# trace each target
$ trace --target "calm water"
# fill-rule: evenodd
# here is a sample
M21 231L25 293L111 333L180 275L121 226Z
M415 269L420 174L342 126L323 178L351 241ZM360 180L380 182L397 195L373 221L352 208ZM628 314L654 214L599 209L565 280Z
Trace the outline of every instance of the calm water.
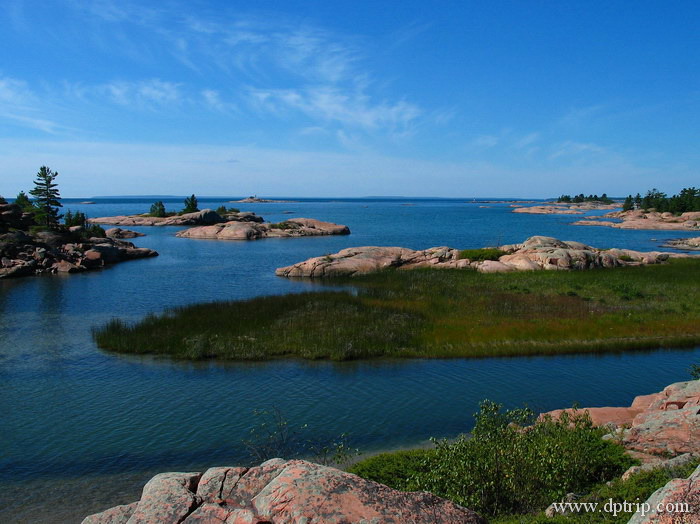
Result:
M188 364L104 354L91 341L90 329L115 316L135 320L169 306L209 300L304 291L319 285L275 278L274 268L357 245L392 245L420 248L442 245L466 248L520 242L534 233L581 241L597 246L654 250L665 239L691 235L676 232L632 231L567 225L577 217L512 214L508 205L494 204L487 208L457 200L373 200L309 201L292 203L236 205L273 221L301 215L346 224L353 230L351 236L235 242L182 239L173 236L179 228L135 228L147 234L135 243L158 250L161 257L125 263L100 271L83 274L0 281L0 379L4 387L0 400L0 522L74 522L91 512L137 499L141 485L156 471L195 469L240 462L246 458L241 442L255 422L252 410L278 407L293 424L307 424L323 437L349 433L355 446L367 451L420 444L432 436L453 436L469 429L480 399L489 398L513 406L525 403L539 411L580 403L587 406L627 404L637 394L655 391L674 381L686 380L689 365L698 361L698 351L661 351L618 355L468 360L331 363L278 362L254 364ZM68 202L65 209L84 210L93 217L146 211L151 201L101 200L95 206ZM217 207L222 201L200 201L200 207ZM165 207L180 208L180 199Z

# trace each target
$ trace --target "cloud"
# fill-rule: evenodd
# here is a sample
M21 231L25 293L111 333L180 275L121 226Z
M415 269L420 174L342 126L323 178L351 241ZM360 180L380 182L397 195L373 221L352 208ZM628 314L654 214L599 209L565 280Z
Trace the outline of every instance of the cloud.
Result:
M8 77L1 77L0 82L0 119L8 120L18 125L51 134L55 134L64 127L48 118L38 108L39 98L29 87L26 82Z
M490 148L495 146L501 141L501 137L496 136L492 135L480 135L471 141L471 145L475 147L482 148Z
M515 148L522 149L530 145L539 140L540 135L537 131L532 133L528 134L523 137L515 142Z
M300 111L312 119L343 124L368 130L386 129L398 133L407 131L410 126L421 114L421 110L416 106L405 101L373 103L370 97L362 92L351 93L337 88L325 86L300 89L279 89L275 90L251 89L251 97L254 104L268 111L279 114L289 109Z
M571 141L566 141L556 146L553 152L550 154L549 158L553 160L562 157L573 156L577 156L585 154L600 154L608 151L603 147L593 143L586 143Z
M181 92L180 85L172 82L168 82L157 79L151 79L147 80L131 82L117 81L95 86L94 92L98 94L104 94L116 104L128 106L141 106L175 104L181 102L183 97Z

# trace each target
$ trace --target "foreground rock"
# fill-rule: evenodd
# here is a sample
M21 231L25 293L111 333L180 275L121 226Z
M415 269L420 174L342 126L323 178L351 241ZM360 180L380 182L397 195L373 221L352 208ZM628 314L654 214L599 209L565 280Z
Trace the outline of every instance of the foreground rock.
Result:
M664 247L668 247L681 250L689 250L691 251L700 250L700 237L696 237L692 238L678 239L673 239L669 240L664 243Z
M628 524L668 524L695 523L700 522L700 465L688 479L674 479L658 490L646 501L646 506L650 510L644 517L638 512L631 518Z
M486 523L485 519L468 509L425 492L400 492L349 473L300 460L285 461L281 459L273 459L253 468L231 467L212 468L203 473L168 473L157 475L146 484L140 501L86 517L82 524L138 524L142 523L185 524L218 522L236 524L290 523L321 524L367 522L404 524L409 523Z
M242 212L227 214L225 218L220 215L216 212L210 209L205 209L197 212L171 216L167 217L154 217L146 215L130 215L124 216L102 217L89 219L89 222L94 224L124 226L192 226L216 224L228 221L257 222L263 222L262 217L259 217L253 213L246 212Z
M669 212L661 213L655 211L633 210L608 213L599 217L589 217L585 220L581 220L573 223L573 225L582 225L610 227L624 229L647 230L700 230L700 212L686 212L677 216ZM607 220L605 219L615 219L618 221Z
M359 275L380 271L387 268L409 269L423 267L450 268L472 268L484 273L523 270L572 270L602 268L660 263L671 257L682 257L688 255L653 252L646 253L622 249L601 250L578 242L562 241L550 237L534 236L520 244L501 246L502 255L496 260L472 260L461 257L460 250L446 247L438 247L418 251L397 247L360 247L344 249L338 253L314 258L276 270L277 275L287 277L306 277L315 278Z
M306 218L293 218L277 224L232 221L217 225L195 227L178 232L176 236L186 238L235 240L254 240L264 238L299 237L308 236L337 235L346 235L351 233L347 226Z

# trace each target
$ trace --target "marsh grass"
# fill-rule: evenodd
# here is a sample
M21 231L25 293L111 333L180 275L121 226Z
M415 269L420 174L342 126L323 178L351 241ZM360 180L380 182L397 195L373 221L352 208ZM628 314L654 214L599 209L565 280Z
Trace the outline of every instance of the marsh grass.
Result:
M477 249L470 249L460 250L458 258L461 259L468 259L472 261L497 260L502 256L508 253L497 248L479 248Z
M680 259L661 265L582 271L550 271L483 274L468 270L391 270L346 281L358 289L356 295L340 292L317 292L193 305L171 310L161 315L152 315L133 325L116 319L92 332L99 347L117 352L169 355L175 358L253 360L288 357L345 360L380 357L484 357L615 351L693 346L700 343L700 260Z

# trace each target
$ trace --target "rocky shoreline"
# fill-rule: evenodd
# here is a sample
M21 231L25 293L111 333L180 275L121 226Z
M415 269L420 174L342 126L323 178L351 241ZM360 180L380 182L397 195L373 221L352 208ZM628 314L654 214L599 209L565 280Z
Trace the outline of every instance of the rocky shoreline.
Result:
M204 472L186 473L165 473L154 476L145 486L139 501L85 517L82 524L132 524L156 522L165 524L206 522L249 523L303 522L312 523L370 522L397 523L487 523L485 519L468 509L426 492L401 492L337 469L300 460L287 461L279 458L266 461L257 467L213 467ZM633 457L642 460L642 465L632 467L621 476L624 481L643 471L660 468L671 469L691 462L700 456L700 380L671 384L660 392L636 397L630 407L585 408L596 426L606 426L611 431L602 438L618 439ZM695 522L700 516L700 465L688 479L672 479L647 499L650 510L646 515L635 514L629 523L638 524ZM684 520L672 520L679 515L656 513L656 508L679 502L687 503L691 512L681 515ZM554 518L558 510L553 504L544 514ZM565 410L555 410L540 416L559 417Z
M669 212L661 213L651 210L647 211L641 210L631 210L627 211L619 211L610 213L600 216L590 216L578 221L572 223L572 225L580 225L609 227L623 229L646 230L700 230L700 212L696 211L692 212L686 212L679 215L675 215Z
M131 243L119 239L119 234L113 231L114 237L86 237L84 230L80 227L31 233L29 227L33 223L30 214L22 212L21 208L14 204L0 204L0 279L43 274L74 273L100 268L107 265L135 259L157 256L157 252L147 248L138 248Z
M535 214L583 214L587 211L598 210L607 210L618 209L622 206L618 203L606 204L598 202L587 202L576 204L560 203L556 203L522 207L515 206L512 212L516 213Z
M221 223L229 221L246 222L263 222L263 218L258 216L254 213L248 212L238 212L227 214L223 217L216 212L210 209L205 209L197 212L161 217L154 217L147 214L135 215L123 215L108 217L101 217L89 219L88 222L92 224L104 225L127 226L192 226L209 225Z
M665 242L662 246L682 250L686 250L693 251L700 250L700 237L695 237L693 238L672 239Z
M370 246L345 249L337 253L314 258L275 270L278 276L314 278L349 276L372 273L389 268L411 269L423 267L465 269L472 269L485 273L530 270L575 270L629 266L662 263L670 258L687 257L691 255L657 252L640 252L623 249L598 249L578 242L562 241L550 237L534 236L519 244L502 246L497 249L500 254L495 260L481 260L464 257L462 250L446 247L436 247L418 251L397 247L382 247Z

